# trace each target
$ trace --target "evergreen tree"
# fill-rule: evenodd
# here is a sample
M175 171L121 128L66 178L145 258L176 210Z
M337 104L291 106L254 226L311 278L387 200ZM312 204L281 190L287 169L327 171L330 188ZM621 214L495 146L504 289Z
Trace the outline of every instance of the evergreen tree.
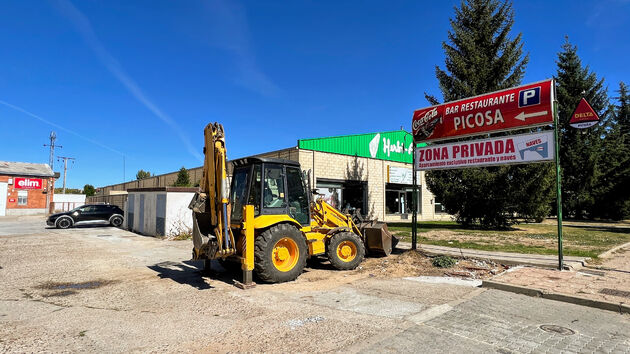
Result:
M630 217L630 188L626 187L630 184L630 135L630 98L625 84L621 81L618 91L619 95L616 99L618 104L612 111L611 125L605 136L603 154L601 162L601 174L597 181L596 196L596 207L594 211L594 215L601 218L620 220Z
M179 171L177 176L177 180L175 181L174 186L187 187L191 185L190 178L189 174L185 167L182 167Z
M448 33L448 42L442 42L445 53L445 71L436 66L436 75L445 101L451 101L520 85L529 57L524 54L520 33L512 40L509 34L514 23L514 14L511 3L494 0L470 0L461 3L460 7L455 9L455 17L450 21L452 29ZM529 219L541 220L550 211L549 201L553 196L553 170L551 164L508 166L427 172L427 185L436 196L436 200L442 203L448 212L455 215L459 223L468 224L478 223L485 227L505 227L514 222L514 215ZM425 94L426 99L433 104L439 103L435 97Z
M599 163L602 157L603 143L602 137L606 135L608 99L603 79L599 79L588 67L583 67L577 52L577 47L570 44L568 38L558 55L557 88L557 97L559 108L559 131L560 159L562 171L562 185L563 215L575 218L585 218L593 216L595 208L595 191L600 173ZM577 129L570 126L570 118L582 97L586 98L603 121L588 129Z

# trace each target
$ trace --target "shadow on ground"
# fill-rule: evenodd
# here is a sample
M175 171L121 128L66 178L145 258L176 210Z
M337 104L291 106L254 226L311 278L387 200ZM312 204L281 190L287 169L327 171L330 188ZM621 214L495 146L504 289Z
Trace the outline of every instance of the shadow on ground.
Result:
M199 290L212 289L213 287L206 280L207 276L213 281L220 281L232 285L234 284L234 275L222 268L217 262L213 261L211 273L205 273L203 267L203 261L194 261L174 262L166 261L147 267L158 273L158 276L163 279L169 279L178 283L191 286Z

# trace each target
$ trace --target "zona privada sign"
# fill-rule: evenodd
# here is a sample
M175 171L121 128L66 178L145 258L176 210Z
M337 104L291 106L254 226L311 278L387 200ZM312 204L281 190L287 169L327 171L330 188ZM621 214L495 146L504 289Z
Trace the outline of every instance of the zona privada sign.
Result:
M413 113L412 128L415 141L434 141L483 134L493 132L520 129L526 127L546 125L553 123L552 104L554 100L553 79L543 81L477 96L417 110Z
M489 139L463 141L449 144L439 144L417 148L415 168L422 170L461 168L509 164L514 164L550 161L554 159L554 131L546 131L539 133L507 136Z

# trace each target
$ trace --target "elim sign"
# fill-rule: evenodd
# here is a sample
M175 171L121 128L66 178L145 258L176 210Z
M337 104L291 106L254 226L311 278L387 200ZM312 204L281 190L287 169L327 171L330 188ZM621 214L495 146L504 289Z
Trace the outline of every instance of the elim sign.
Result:
M410 134L401 130L366 134L308 139L298 140L298 148L303 149L354 156L378 159L397 162L412 163L413 157L412 138Z
M25 178L17 177L15 178L14 179L14 188L19 189L42 189L43 185L42 179L32 178Z

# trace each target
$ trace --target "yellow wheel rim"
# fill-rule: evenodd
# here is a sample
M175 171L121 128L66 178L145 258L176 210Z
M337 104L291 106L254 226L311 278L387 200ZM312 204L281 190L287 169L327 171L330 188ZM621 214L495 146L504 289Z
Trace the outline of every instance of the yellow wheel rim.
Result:
M347 241L342 241L337 247L337 254L338 258L344 262L350 262L356 258L357 254L357 248L356 246L353 242L345 240Z
M283 272L287 272L294 268L298 261L299 257L299 249L297 243L291 238L286 237L279 240L274 246L272 253L272 260L274 265L279 271Z

